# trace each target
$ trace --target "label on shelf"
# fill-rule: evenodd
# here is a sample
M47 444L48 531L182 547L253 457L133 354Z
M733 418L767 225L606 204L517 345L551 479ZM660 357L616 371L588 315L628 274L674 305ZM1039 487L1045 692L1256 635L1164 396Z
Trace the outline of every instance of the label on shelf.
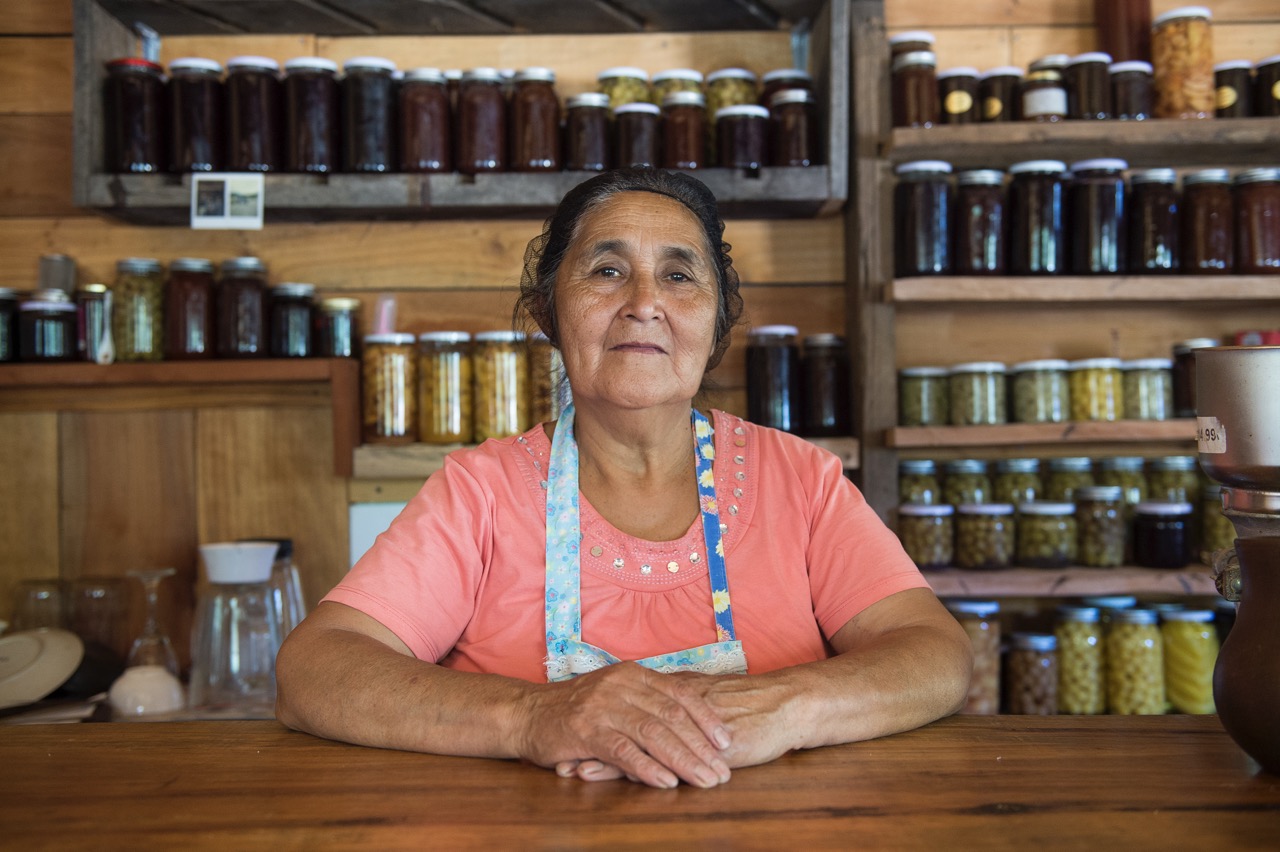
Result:
M1209 454L1219 454L1227 452L1227 438L1225 428L1216 417L1208 416L1197 416L1197 437L1198 452Z

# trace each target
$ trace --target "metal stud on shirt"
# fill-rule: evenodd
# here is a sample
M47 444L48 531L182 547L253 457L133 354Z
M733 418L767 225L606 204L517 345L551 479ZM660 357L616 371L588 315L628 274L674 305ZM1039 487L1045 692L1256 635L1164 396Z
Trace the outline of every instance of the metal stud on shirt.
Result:
M590 551L591 555L595 557L598 557L602 555L603 549L598 545L592 547Z

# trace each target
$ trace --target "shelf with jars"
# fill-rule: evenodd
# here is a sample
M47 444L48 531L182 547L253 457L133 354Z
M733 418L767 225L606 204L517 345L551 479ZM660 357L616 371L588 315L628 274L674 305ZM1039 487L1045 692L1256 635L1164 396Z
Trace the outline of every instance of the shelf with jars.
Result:
M1195 453L1196 421L1189 417L1168 420L1069 421L1054 423L1017 423L962 426L902 426L889 429L886 434L886 446L902 450L929 450L932 458L940 451L952 450L960 452L979 447L986 451L998 448L1013 456L1040 455L1088 455L1092 445L1111 446L1111 454L1129 455Z
M1280 293L1280 283L1274 275L1055 276L1050 279L1042 276L958 276L901 277L885 285L885 302L903 305L959 303L1002 303L1217 302L1274 301Z
M1059 569L1019 568L992 570L930 569L923 572L935 592L941 597L983 598L998 597L1067 597L1105 595L1198 596L1217 596L1211 569L1205 566L1192 565L1182 569L1152 569L1126 566L1115 568L1068 567Z

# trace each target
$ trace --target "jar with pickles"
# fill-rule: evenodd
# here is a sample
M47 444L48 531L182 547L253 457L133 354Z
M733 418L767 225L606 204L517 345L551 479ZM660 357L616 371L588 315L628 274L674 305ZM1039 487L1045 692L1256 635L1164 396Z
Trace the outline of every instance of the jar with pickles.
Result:
M1042 497L1043 485L1040 474L1040 462L1036 459L1021 458L1019 459L1003 459L996 462L993 480L993 501L1017 505L1034 501Z
M429 444L467 443L472 440L473 425L472 386L472 363L470 351L470 334L462 331L435 331L419 334L418 371L418 441Z
M1074 503L1037 501L1017 505L1015 564L1023 567L1044 568L1059 568L1074 564L1077 556L1077 527Z
M999 362L970 362L953 365L948 374L950 420L953 425L983 425L1002 424L1007 422L1007 395L1004 363Z
M954 561L956 567L964 569L1001 569L1010 567L1014 557L1016 525L1013 506L1009 504L986 503L982 504L963 504L956 507Z
M946 505L901 504L898 509L898 532L905 551L920 569L947 567L952 563L954 538L953 521L954 507Z
M1203 564L1211 566L1214 564L1214 555L1217 551L1229 549L1234 546L1236 535L1234 526L1224 513L1221 496L1222 486L1215 484L1204 486L1201 513L1201 532L1200 559Z
M417 441L418 411L417 361L414 335L406 333L381 333L366 335L363 340L361 387L362 391L362 438L365 443L390 444L405 444Z
M522 332L495 330L475 334L472 354L473 364L474 435L477 442L519 434L529 428L528 362L525 349L525 337Z
M1071 401L1068 377L1068 361L1059 359L1042 359L1015 364L1009 369L1014 421L1021 423L1056 423L1065 422L1071 414Z
M623 66L604 69L597 75L598 91L609 96L609 108L614 109L624 104L650 101L651 97L648 72L640 68Z
M1152 500L1164 500L1178 502L1196 502L1201 496L1201 489L1198 460L1196 456L1165 456L1148 459L1147 464L1148 498Z
M116 361L157 361L163 358L163 310L164 274L160 261L150 258L124 258L117 263L117 275L112 289L113 303L111 318Z
M1163 645L1164 669L1167 698L1174 712L1201 715L1216 713L1213 690L1213 675L1220 644L1214 625L1214 612L1208 609L1184 609L1163 613L1161 630Z
M1143 608L1113 610L1106 641L1107 659L1108 704L1110 713L1120 715L1160 715L1166 711L1163 652L1163 642L1155 611Z
M947 371L944 367L923 366L900 369L898 374L899 426L925 426L948 425L950 418L949 395L947 380Z
M934 505L943 503L936 462L929 460L909 460L899 461L899 486L900 502L908 504Z
M1075 489L1095 485L1092 460L1086 457L1064 457L1049 459L1049 474L1047 479L1045 499L1058 502L1070 502L1074 500Z
M1122 489L1118 486L1103 486L1078 487L1074 492L1078 535L1078 564L1088 567L1117 567L1123 564L1125 559L1126 527Z
M1105 645L1099 610L1095 607L1066 605L1059 607L1054 631L1058 650L1058 676L1057 709L1060 714L1085 715L1097 715L1106 712Z
M1172 358L1150 358L1123 361L1121 365L1123 392L1123 418L1129 420L1166 420L1173 417Z
M966 699L959 713L973 715L994 715L999 712L1000 694L1000 667L1001 626L999 618L1000 607L997 601L953 600L945 602L946 607L958 621L971 641L974 659L973 670Z
M944 464L944 475L942 493L942 502L952 505L958 505L968 503L992 503L992 485L989 475L987 462L974 459L959 459L949 461Z
M703 90L704 75L697 70L686 68L675 68L663 70L654 74L651 81L651 92L654 104L661 105L667 95L677 92L684 92L702 94Z
M1023 715L1056 715L1058 703L1057 691L1058 683L1058 644L1055 635L1031 633L1013 633L1007 668L1007 695L1006 708L1008 713Z
M1145 460L1141 457L1117 456L1100 459L1096 476L1096 483L1100 485L1117 486L1121 488L1123 500L1127 512L1131 512L1134 505L1147 498L1147 479L1144 472Z
M1069 362L1068 369L1070 389L1071 421L1115 421L1121 419L1124 409L1123 382L1120 358L1091 358Z

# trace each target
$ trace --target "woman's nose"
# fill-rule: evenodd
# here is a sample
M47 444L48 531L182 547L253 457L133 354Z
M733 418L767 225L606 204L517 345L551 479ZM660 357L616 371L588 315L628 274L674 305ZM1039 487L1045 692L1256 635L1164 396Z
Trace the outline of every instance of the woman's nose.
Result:
M626 309L627 315L645 321L661 316L661 289L653 274L646 272L632 276L627 296Z

